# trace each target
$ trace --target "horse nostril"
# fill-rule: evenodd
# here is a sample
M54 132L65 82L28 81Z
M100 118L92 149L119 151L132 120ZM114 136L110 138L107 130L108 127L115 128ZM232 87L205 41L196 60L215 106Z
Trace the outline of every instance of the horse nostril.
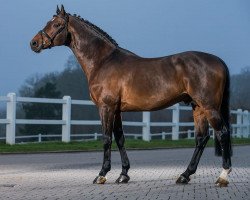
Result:
M33 40L35 41L31 41L31 46L36 47L37 47L38 44L37 41Z

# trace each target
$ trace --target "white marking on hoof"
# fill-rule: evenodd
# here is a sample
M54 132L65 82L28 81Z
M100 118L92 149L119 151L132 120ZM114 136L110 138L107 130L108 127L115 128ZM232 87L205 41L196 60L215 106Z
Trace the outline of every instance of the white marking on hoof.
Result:
M221 178L219 177L215 184L217 185L215 186L222 187L227 187L229 183L229 181Z
M230 169L223 169L219 177L225 180L229 179L228 178L228 174L232 171L232 168L228 168Z
M96 181L97 184L103 184L107 181L107 177L101 176L99 176Z
M220 175L215 184L220 187L227 187L227 186L229 183L228 178L228 174L232 171L231 167L230 169L223 169Z

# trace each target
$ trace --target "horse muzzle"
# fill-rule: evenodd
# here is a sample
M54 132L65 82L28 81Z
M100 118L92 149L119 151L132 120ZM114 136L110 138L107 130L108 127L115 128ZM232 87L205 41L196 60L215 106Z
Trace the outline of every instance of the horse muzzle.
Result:
M40 45L38 41L33 39L32 41L31 39L30 45L31 49L35 52L37 53L41 52L42 48L43 48L43 44L41 42Z

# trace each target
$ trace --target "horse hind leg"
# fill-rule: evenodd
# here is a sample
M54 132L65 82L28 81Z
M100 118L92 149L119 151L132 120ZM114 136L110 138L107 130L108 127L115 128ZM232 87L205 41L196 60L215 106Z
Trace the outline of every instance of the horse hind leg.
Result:
M229 129L221 116L220 112L214 109L212 109L206 111L206 115L211 126L214 128L215 132L215 136L218 140L221 148L222 158L222 165L223 169L220 175L215 184L220 187L226 187L229 183L228 179L228 175L231 171L231 144L230 133Z
M193 154L192 158L185 172L180 175L176 182L178 184L187 184L190 180L190 176L195 173L201 157L205 147L210 137L209 134L208 130L209 126L208 127L208 122L205 115L203 111L200 107L196 107L195 106L193 114L194 112L195 131L195 135L196 147Z
M221 131L215 131L215 134L219 142L221 147L222 157L222 167L223 167L222 171L217 180L215 183L217 186L222 187L227 187L227 186L229 183L228 178L228 174L232 171L231 164L231 149L230 145L231 143L230 138L230 134L228 130L224 125L223 128L222 127Z

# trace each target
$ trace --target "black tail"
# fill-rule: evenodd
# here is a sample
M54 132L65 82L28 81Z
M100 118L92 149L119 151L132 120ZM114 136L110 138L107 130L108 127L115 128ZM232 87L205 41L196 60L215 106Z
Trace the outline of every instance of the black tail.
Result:
M222 59L221 61L225 68L227 73L226 78L225 88L224 89L222 102L220 110L220 112L222 116L222 118L229 133L228 138L229 136L228 142L229 140L229 145L230 155L232 155L231 138L231 133L230 128L231 130L230 121L230 109L229 105L230 97L230 76L229 71L227 66ZM215 155L220 156L222 155L221 146L219 142L217 137L215 136L214 140L215 142Z

